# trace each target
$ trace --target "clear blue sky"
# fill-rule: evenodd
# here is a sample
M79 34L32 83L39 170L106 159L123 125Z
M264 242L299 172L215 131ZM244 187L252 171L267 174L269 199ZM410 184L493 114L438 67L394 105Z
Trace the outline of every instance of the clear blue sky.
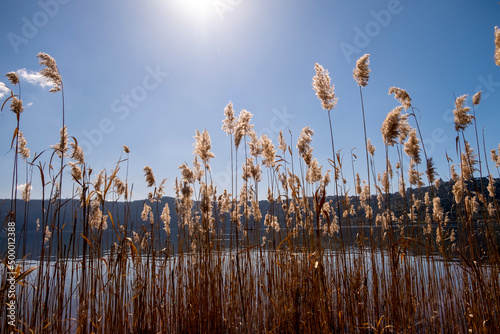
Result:
M245 0L109 0L105 1L51 0L32 1L4 1L0 15L0 80L10 87L4 73L25 69L29 73L40 70L35 54L44 51L55 58L63 78L66 102L66 121L70 136L76 136L86 151L86 160L95 171L105 168L110 171L120 156L123 143L131 149L129 179L134 185L134 199L143 199L147 193L142 167L150 164L157 179L167 178L167 195L171 195L178 166L185 162L191 163L195 130L209 130L213 147L212 176L220 188L228 187L229 139L221 129L224 106L232 100L237 114L243 107L253 113L253 122L258 133L267 133L275 142L280 129L293 134L293 149L301 129L309 124L314 130L314 155L327 169L327 158L331 156L328 119L311 86L315 62L319 63L329 70L339 102L332 113L336 147L346 152L345 172L349 177L351 172L348 152L353 148L360 158L364 152L359 90L351 75L356 59L366 53L371 53L370 81L363 91L369 137L377 148L377 171L383 170L384 153L380 127L387 113L399 104L387 94L390 86L406 89L419 109L422 133L443 180L450 178L444 150L456 161L453 117L454 95L473 94L482 88L483 100L476 111L479 129L485 128L487 149L496 148L499 142L498 129L500 118L500 68L494 64L494 26L500 26L500 5L495 1L435 1ZM24 81L22 85L22 98L26 107L20 125L33 155L58 142L61 123L61 95L48 93L49 88ZM7 106L0 115L0 198L8 198L10 194L13 152L9 150L16 119ZM36 174L33 183L33 197L39 197L40 182ZM364 159L356 161L356 169L364 177ZM467 131L468 138L472 141L474 132ZM124 168L119 175L124 178Z

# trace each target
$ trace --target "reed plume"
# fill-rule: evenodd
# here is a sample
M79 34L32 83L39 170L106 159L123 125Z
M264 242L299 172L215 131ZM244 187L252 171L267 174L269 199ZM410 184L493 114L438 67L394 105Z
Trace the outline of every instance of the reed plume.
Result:
M15 72L10 72L6 74L6 76L8 79L12 84L12 85L16 85L19 84L19 78L17 73Z
M411 107L411 101L412 101L409 95L406 90L396 87L391 87L389 90L389 95L394 94L395 99L399 101L405 109L406 110Z
M145 179L148 187L152 187L155 183L155 178L152 170L150 166L145 166L143 169L145 173Z
M496 25L495 27L495 57L494 55L496 65L499 66L500 66L500 30Z
M353 77L356 81L358 85L364 87L367 85L369 78L369 74L371 70L368 67L370 63L369 58L370 54L365 54L357 60L355 69L353 71Z
M331 110L336 107L338 99L335 97L334 86L331 81L328 71L323 68L320 64L316 63L315 68L316 73L313 78L313 82L312 84L317 96L321 102L323 109L327 110Z
M473 100L473 105L478 105L480 103L482 91L481 90L479 91L475 94L474 93Z
M193 152L194 154L198 155L204 164L207 169L210 159L215 157L214 153L210 152L211 146L211 140L207 130L206 129L200 134L199 130L196 130L196 134L194 138L196 139L196 143L194 144L195 148Z
M397 143L396 139L400 134L400 130L401 112L403 108L402 106L398 106L389 112L384 121L381 128L381 131L384 142L387 146L392 146Z
M23 133L24 132L19 131L18 134L18 152L21 156L22 158L26 160L27 159L30 157L30 150L26 147L27 143L27 141L24 136Z
M23 112L24 108L23 107L23 103L21 99L19 99L15 96L14 96L11 101L10 107L13 112L19 117L19 115Z
M37 54L37 58L39 58L39 64L46 67L39 71L40 74L50 82L51 82L53 86L49 91L53 93L60 91L62 88L62 79L57 66L55 59L46 53L41 52Z
M455 130L457 131L464 130L468 126L466 125L472 124L472 119L473 119L472 115L468 114L469 110L470 111L469 107L464 106L465 101L468 95L466 95L468 94L457 97L455 103L455 109L453 110L455 125Z

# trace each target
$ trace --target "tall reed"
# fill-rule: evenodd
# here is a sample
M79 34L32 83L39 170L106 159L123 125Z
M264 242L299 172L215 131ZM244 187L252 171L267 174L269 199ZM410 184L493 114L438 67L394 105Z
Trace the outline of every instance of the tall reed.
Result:
M16 328L20 332L47 333L159 333L200 332L207 333L300 332L410 333L459 332L494 333L500 321L500 287L498 183L486 163L487 179L474 177L481 163L463 131L473 120L465 104L467 95L456 99L457 165L450 166L450 182L433 182L437 178L431 159L425 151L414 107L407 92L393 86L389 91L401 104L389 112L380 130L385 144L385 167L377 176L375 166L375 149L367 136L362 89L368 83L368 54L359 59L353 74L360 88L364 133L367 180L362 180L352 160L355 195L349 195L342 153L335 151L331 113L337 101L328 71L316 63L313 87L329 117L332 157L327 160L334 171L324 170L312 147L313 130L305 125L296 141L296 151L280 132L278 138L258 137L251 122L252 114L243 109L237 118L230 102L224 110L223 130L230 136L231 189L218 190L211 176L212 144L208 131L196 130L192 164L180 164L173 202L164 196L167 179L158 179L149 164L144 167L144 180L149 193L146 199L134 202L128 176L130 150L126 145L113 169L96 172L86 163L77 139L68 135L64 117L60 143L30 159L17 117L12 194L7 220L16 204L18 154L27 161L27 182L39 175L42 200L39 207L25 206L27 213L34 209L40 216L38 232L40 247L38 258L29 259L37 244L26 244L20 253L16 270L17 317ZM55 91L63 87L54 58L40 53L44 75L53 81ZM1 267L0 296L6 301L8 268L4 259ZM25 238L34 230L25 213L19 235ZM70 198L63 198L63 171L67 169L65 184L74 186ZM0 332L10 329L5 313L0 314ZM8 98L14 111L22 105L13 93ZM267 188L267 199L259 202L258 191ZM425 186L419 167L425 169L429 185ZM495 149L491 156L497 168L500 163ZM245 149L245 161L238 161L238 151ZM52 162L59 157L60 167L55 171ZM389 150L396 152L397 159L391 162ZM405 153L411 161L405 166Z

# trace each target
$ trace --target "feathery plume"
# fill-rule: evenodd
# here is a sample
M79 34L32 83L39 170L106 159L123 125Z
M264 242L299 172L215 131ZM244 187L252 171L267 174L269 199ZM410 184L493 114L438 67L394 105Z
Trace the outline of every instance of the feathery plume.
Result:
M496 159L493 160L494 163L495 161L495 166L496 168L500 167L500 142L498 145L498 154L495 153ZM492 160L493 158L493 152L496 150L492 149Z
M198 156L194 156L196 157L193 160L193 171L194 179L200 182L205 173L204 169L201 168L201 164L198 160ZM207 169L210 170L209 166Z
M79 166L78 166L74 163L73 162L69 162L69 166L70 166L72 171L71 172L72 177L77 181L81 179L82 179L82 172Z
M324 175L321 181L323 185L323 187L329 186L327 185L330 184L331 180L330 173L331 170L328 169ZM321 168L320 169L321 171Z
M44 245L49 242L52 234L50 230L48 225L47 224L45 230L44 235L45 233L44 240Z
M385 145L392 146L396 143L396 139L400 133L400 125L399 127L401 116L401 112L403 108L402 106L398 106L388 113L382 125L381 130Z
M386 193L389 193L390 191L390 182L389 177L387 171L383 171L382 177L379 172L378 179L382 186L382 190Z
M99 192L104 180L104 175L105 171L103 170L102 170L97 174L96 178L93 183L94 187L94 189L98 192Z
M402 105L405 109L406 110L411 107L411 99L409 95L406 91L406 90L398 88L399 87L390 87L388 95L394 94L395 99L397 99Z
M421 176L424 174L419 172L415 169L415 161L411 160L410 163L409 172L408 170L409 176L409 180L410 184L419 186L420 187L424 184L421 179Z
M434 197L433 200L433 218L435 222L439 223L444 222L444 213L440 203L440 198L438 197Z
M234 133L237 121L234 115L233 103L229 102L225 108L224 110L224 114L226 117L223 121L222 130L226 132L227 135L232 134Z
M242 109L238 117L238 119L235 128L235 134L234 138L236 150L238 148L241 142L241 141L245 135L248 135L253 128L253 124L250 124L251 119L253 115L248 111L244 109Z
M264 160L261 162L268 167L274 167L275 165L275 160L276 150L271 140L272 139L269 139L265 133L261 137L260 141L262 145L262 153Z
M500 66L500 30L496 25L495 27L495 64L498 66Z
M177 168L181 170L181 172L182 178L184 182L190 183L194 183L195 179L195 176L193 172L186 163L184 163Z
M360 195L362 192L360 177L359 173L356 173L356 179L355 190L358 195Z
M143 208L143 212L142 210L141 217L142 221L147 221L149 217L151 223L154 223L153 215L151 206L150 206L146 203L144 203Z
M23 102L15 96L14 96L11 101L10 107L13 112L19 117L19 115L23 112L24 108L23 107Z
M305 178L308 183L312 184L321 180L322 178L322 166L319 166L319 165L316 158L314 158L308 166L308 168L306 174L306 178Z
M116 189L116 192L118 196L122 196L122 195L126 194L127 188L124 182L122 181L117 177L115 177L114 180L114 185Z
M255 131L253 130L249 131L250 142L248 142L248 146L250 150L250 155L255 156L253 157L258 157L262 155L262 149L263 151L262 143L261 139L259 139Z
M5 75L13 85L17 85L19 82L19 78L17 73L15 72L10 72Z
M496 189L495 188L495 181L492 175L490 174L488 178L489 180L489 182L487 188L490 197L494 198L495 196Z
M464 151L465 153L466 154L462 153L463 157L462 163L466 163L468 168L470 169L471 177L474 172L478 170L475 166L478 164L477 156L479 156L475 153L474 152L474 147L473 149L469 143L470 142L465 141L465 147Z
M84 153L81 147L77 145L76 139L75 142L71 142L69 145L73 147L73 151L71 155L71 158L78 162L79 164L83 164L85 163L84 158Z
M92 200L90 205L91 209L89 223L90 226L94 229L106 230L107 228L107 215L102 216L102 212L100 209L100 202L98 198L97 197L93 200Z
M193 152L193 153L198 155L205 165L206 167L209 163L210 159L215 157L214 153L210 152L211 146L211 140L208 132L206 129L200 134L199 130L196 130L196 134L194 138L196 139L196 143L194 144L195 148Z
M30 150L26 147L27 141L24 137L23 134L23 132L19 131L18 134L18 152L23 158L24 159L28 159L30 156Z
M499 163L500 161L500 157L497 153L495 149L491 149L490 154L492 160L495 164L497 169L500 165ZM500 144L499 145L500 147Z
M453 185L452 190L452 192L454 196L455 201L457 204L461 203L464 192L464 183L460 178L459 182L457 182Z
M322 104L323 109L328 110L334 109L338 100L335 96L334 86L331 82L328 71L326 70L320 65L316 62L315 67L316 74L313 78L313 88L316 92L317 97L318 97Z
M30 197L32 188L31 183L28 183L22 186L23 190L21 196L21 198L24 200L22 201L28 202L30 201Z
M353 78L357 81L358 85L359 86L363 86L363 87L367 85L369 78L369 74L371 70L368 67L370 63L369 60L369 54L364 54L363 56L358 59L356 63L356 67L353 71Z
M312 140L312 136L315 132L308 126L301 130L301 132L297 142L297 146L299 153L303 158L305 162L308 167L311 162L312 158L312 153L313 149L310 147L310 143Z
M455 105L456 106L454 110L453 109L453 113L455 117L455 129L456 131L463 130L465 129L467 125L471 124L473 119L472 115L466 113L470 111L470 108L464 106L465 101L468 95L466 94L456 98Z
M412 129L409 136L407 141L404 145L404 150L407 155L417 164L421 164L420 151L420 147L419 145L420 141L417 136L416 130Z
M475 196L466 196L464 200L465 205L466 209L466 212L470 213L471 215L477 213L478 207L477 197Z
M249 157L246 162L243 166L243 170L242 179L246 180L247 182L250 178L254 178L255 182L260 182L262 179L262 173L259 164L255 165L253 162L253 159Z
M56 152L61 159L66 153L68 149L68 143L67 126L65 125L64 127L60 129L60 142L56 144L51 146Z
M286 151L287 147L287 145L284 137L283 134L282 130L280 130L278 138L279 144L278 149L284 152Z
M408 114L402 114L400 118L398 131L399 131L398 139L401 144L406 140L408 136L411 131L411 128L408 122Z
M403 197L405 196L406 185L405 184L403 175L401 175L401 177L399 179L399 192L402 198Z
M375 146L374 146L369 138L367 140L367 149L370 155L373 156L374 156L375 150L376 150Z
M54 93L60 91L62 86L62 79L61 77L55 61L51 56L45 53L38 53L36 58L39 58L39 64L46 67L39 71L39 73L53 84L53 88L50 89L50 92Z
M429 183L433 183L437 174L435 168L433 160L433 158L431 157L427 159L426 168L426 174L429 181Z
M481 90L477 92L473 97L473 105L477 105L479 104L481 99L481 95L482 91Z
M162 211L162 213L160 217L164 224L164 229L169 236L170 234L170 222L171 218L170 216L170 212L169 208L168 203L165 203L165 205Z
M145 178L148 187L152 187L153 186L155 182L155 178L153 174L153 172L150 166L146 165L143 169L145 173Z
M451 180L455 182L457 181L459 176L458 175L456 172L454 163L453 166L452 164L450 168L451 170Z

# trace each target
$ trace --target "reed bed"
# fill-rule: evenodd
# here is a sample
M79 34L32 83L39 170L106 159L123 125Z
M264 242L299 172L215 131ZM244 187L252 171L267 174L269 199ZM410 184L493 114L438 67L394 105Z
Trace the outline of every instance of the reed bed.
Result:
M295 145L280 132L276 147L266 135L258 138L251 123L252 114L244 109L236 116L231 102L226 106L222 128L228 135L233 175L231 189L218 190L211 180L211 143L208 131L196 131L193 163L179 166L174 207L162 203L166 181L158 181L149 165L144 167L145 181L150 190L139 219L131 214L131 187L127 179L130 150L125 145L122 156L113 169L95 173L86 163L76 138L69 137L64 119L64 96L62 100L61 142L32 158L22 132L21 83L13 71L6 76L18 90L7 99L18 120L12 145L14 160L11 206L4 223L15 222L17 240L26 240L28 222L16 219L19 209L40 211L37 229L44 243L38 259L29 259L30 247L17 248L17 264L12 268L5 253L2 260L0 294L3 304L0 319L0 333L15 329L23 333L242 333L494 333L500 331L500 256L497 238L500 219L495 179L490 171L488 156L476 133L476 143L469 142L463 130L476 121L466 104L467 94L455 100L455 128L457 132L457 165L450 166L451 210L444 212L440 194L445 193L422 143L418 121L408 92L393 86L389 91L401 105L389 112L381 128L384 144L385 163L381 172L376 173L375 150L365 132L366 167L368 178L362 182L358 173L350 175L343 158L335 148L331 116L337 100L327 69L316 63L313 87L330 121L332 152L328 171L324 171L313 154L311 128L303 128ZM65 96L62 81L54 58L42 53L37 56L44 67L40 73L53 83L51 92ZM369 81L369 55L362 56L353 73L359 88L364 121L363 92ZM16 279L16 320L12 327L6 312L11 271ZM42 207L30 207L29 184L40 177L42 186ZM15 204L20 175L18 165L24 164L27 169L22 208ZM71 199L61 196L62 182L71 182L75 190ZM267 187L266 211L261 213L258 188ZM489 154L496 169L500 166L499 152L494 149ZM345 184L349 181L356 186L352 197ZM124 202L120 215L114 211L117 201ZM480 91L472 98L473 107L480 103ZM237 161L238 150L245 151L245 161ZM390 161L388 152L397 152L398 161ZM412 160L406 167L404 153ZM113 240L105 237L112 230ZM175 209L176 221L170 218ZM393 186L400 190L391 194ZM63 240L64 232L71 237Z

